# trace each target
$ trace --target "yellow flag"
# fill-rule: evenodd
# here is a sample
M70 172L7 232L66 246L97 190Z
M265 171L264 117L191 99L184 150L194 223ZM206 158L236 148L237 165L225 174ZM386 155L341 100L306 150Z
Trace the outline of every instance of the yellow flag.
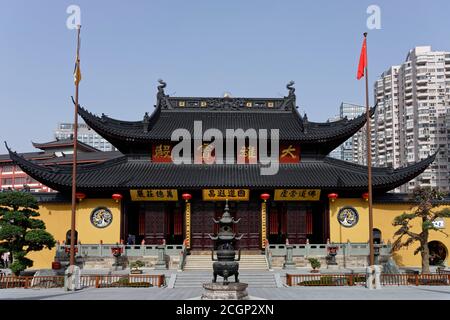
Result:
M77 57L77 60L75 64L74 77L74 81L76 85L78 85L82 78L81 73L79 60Z

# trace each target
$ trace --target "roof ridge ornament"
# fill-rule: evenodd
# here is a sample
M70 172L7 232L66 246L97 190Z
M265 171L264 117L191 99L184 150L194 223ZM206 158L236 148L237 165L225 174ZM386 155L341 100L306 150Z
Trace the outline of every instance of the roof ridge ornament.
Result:
M306 112L304 114L303 120L302 118L303 132L306 133L307 133L308 122L308 118Z
M143 126L144 132L149 132L149 127L150 117L148 113L149 112L145 112L143 119Z
M286 87L289 91L288 97L290 97L294 95L295 95L295 87L292 86L296 83L292 80L286 85Z
M160 79L158 79L158 82L161 84L157 86L158 91L157 96L157 104L158 108L160 106L165 109L172 109L169 102L167 98L169 96L165 94L164 89L167 85L167 84L164 80Z
M292 80L287 83L289 84L285 85L289 92L287 97L283 97L285 98L283 103L280 109L288 110L292 110L296 109L296 100L295 89L294 84L296 83Z
M162 79L158 79L158 82L161 84L157 87L158 89L158 93L160 93L164 94L164 89L167 85L167 83Z

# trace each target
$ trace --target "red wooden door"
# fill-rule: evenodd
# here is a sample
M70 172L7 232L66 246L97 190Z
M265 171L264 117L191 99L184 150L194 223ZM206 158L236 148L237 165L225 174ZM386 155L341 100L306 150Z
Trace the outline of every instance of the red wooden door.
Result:
M213 219L215 216L215 210L214 203L201 202L199 203L194 203L192 207L191 214L191 248L199 250L208 250L212 249L214 244L209 235L214 233L214 224Z
M300 204L294 203L288 203L287 206L286 216L287 224L287 238L289 239L289 243L294 244L301 244L306 243L307 233L308 232L307 227L308 226L306 216L307 218L307 213L310 208L306 206Z
M164 204L156 203L154 204L146 204L141 206L140 217L140 221L144 221L144 236L147 244L161 244L165 236L166 225L165 212Z
M259 208L258 203L252 202L243 202L237 204L237 208L234 215L235 219L241 219L237 225L235 229L238 234L244 234L241 240L237 242L237 247L241 249L255 250L260 249L260 235L261 221Z

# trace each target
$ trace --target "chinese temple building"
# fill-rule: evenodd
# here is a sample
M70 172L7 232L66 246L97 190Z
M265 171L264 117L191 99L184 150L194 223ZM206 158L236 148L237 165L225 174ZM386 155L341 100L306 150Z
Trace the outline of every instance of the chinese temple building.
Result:
M133 122L114 119L105 115L97 116L80 106L79 114L89 126L120 151L122 156L99 163L78 166L77 193L84 194L77 206L77 224L78 240L82 243L114 243L131 238L135 244L183 244L192 251L210 250L214 247L209 235L217 231L213 220L222 214L226 199L235 219L241 219L235 231L244 236L239 242L239 249L256 252L264 249L267 244L289 244L368 242L367 167L327 157L330 152L349 138L366 124L365 114L351 120L345 119L334 122L319 123L310 121L297 111L295 91L291 84L287 86L289 93L284 98L188 97L172 97L163 92L166 84L161 81L154 111ZM210 142L200 141L201 158L192 159L192 163L176 163L171 155L178 141L172 141L172 135L178 128L194 137L192 144L193 154L197 148L195 122L201 122L202 130L216 129L224 134L227 129L268 130L278 129L279 137L278 172L271 175L263 175L261 169L266 165L260 162L258 151L245 139L245 144L240 148L233 144L236 163L214 161L218 152L207 148ZM48 165L44 166L27 159L10 150L10 157L26 174L59 193L40 196L42 218L55 239L63 241L70 226L70 197L72 173L72 166ZM392 241L395 229L392 225L393 218L411 207L409 196L387 193L421 174L436 159L434 154L410 166L396 169L388 168L373 168L374 224L380 242ZM412 254L413 248L401 252L397 262L401 265L420 265L419 257ZM35 266L49 266L54 256L54 252L35 257ZM449 247L449 240L437 233L431 236Z

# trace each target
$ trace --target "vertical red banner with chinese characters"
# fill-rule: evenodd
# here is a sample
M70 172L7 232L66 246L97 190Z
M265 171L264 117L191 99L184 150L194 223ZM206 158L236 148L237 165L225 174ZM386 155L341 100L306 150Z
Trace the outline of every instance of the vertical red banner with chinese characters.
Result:
M166 162L172 162L171 153L172 149L172 145L168 143L156 143L158 144L153 144L152 149L152 162L159 162L157 163Z
M279 162L282 163L299 163L300 161L300 148L297 144L291 143L281 143L280 145L280 149Z

